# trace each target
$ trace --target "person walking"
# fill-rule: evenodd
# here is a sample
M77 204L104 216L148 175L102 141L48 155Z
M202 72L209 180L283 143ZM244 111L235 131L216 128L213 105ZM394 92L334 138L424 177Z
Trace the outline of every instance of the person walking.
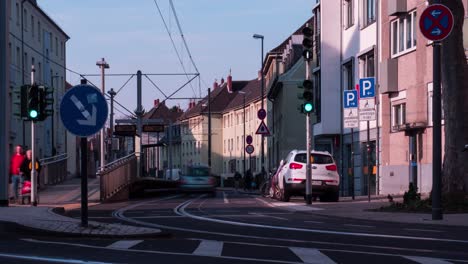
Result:
M19 193L19 186L22 181L21 173L20 168L24 158L22 147L19 145L15 147L15 152L11 158L10 163L10 174L9 181L12 185L11 196L10 198L13 198L16 203L18 201Z
M252 187L252 178L253 176L251 171L250 169L246 171L245 178L244 183L245 181L244 190L246 190L250 191Z
M31 175L33 163L32 165L32 152L31 150L27 150L26 155L20 167L20 170L23 176L23 180L24 184L27 180L28 181L30 185L31 181ZM36 172L38 176L38 177L36 177L37 182L39 182L39 177L40 173L41 169L41 166L38 160L36 160ZM24 196L22 202L24 205Z

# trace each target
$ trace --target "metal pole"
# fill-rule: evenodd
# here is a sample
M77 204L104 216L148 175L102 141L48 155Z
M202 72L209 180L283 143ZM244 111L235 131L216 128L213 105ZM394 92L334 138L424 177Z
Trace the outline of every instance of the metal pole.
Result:
M160 148L158 145L156 153L157 167L156 178L160 177L159 176L160 164ZM157 132L157 143L159 144L160 139L159 136L159 132Z
M169 164L168 164L170 172L170 177L172 181L173 174L173 170L172 165L173 164L172 157L172 122L171 120L168 130L168 142L169 140L168 149L168 160Z
M262 36L261 41L261 63L262 67L261 72L261 108L264 109L264 76L263 72L264 64L264 39ZM264 136L262 133L261 138L261 170L263 173L264 164L265 160L264 149Z
M443 218L441 200L441 167L442 153L441 138L441 42L434 42L433 47L433 118L433 162L432 160L433 178L432 203L432 220L442 220Z
M107 93L111 96L110 107L110 136L111 140L109 146L109 160L112 161L113 161L114 157L114 151L112 150L113 144L112 140L114 136L113 137L114 123L114 98L116 94L112 87L111 90Z
M371 152L370 147L370 121L367 121L367 182L368 200L370 203L371 199L371 186L370 177L371 173L370 156Z
M24 2L27 0L22 0L21 3L21 12L20 10L21 16L21 50L22 54L20 54L23 59L21 60L22 70L22 84L24 84L26 83L25 76L25 70L26 64L25 66L24 49L24 15L23 17L24 10L23 5L24 7ZM23 144L23 148L26 144L26 127L25 122L26 121L22 120L22 130ZM12 1L8 1L6 2L10 2Z
M141 160L143 134L142 136L142 117L143 113L142 100L142 73L139 69L137 72L137 111L136 109L135 113L137 116L137 132L140 138L139 142L138 165L138 174L137 172L138 177L142 176L142 170L143 168Z
M87 169L87 138L83 136L80 140L81 158L81 224L84 228L88 226L88 181L87 176L88 178Z
M351 176L352 174L351 181L352 195L352 199L355 200L355 185L354 187L355 178L354 173L355 175L354 168L354 130L355 129L351 128Z
M308 112L306 116L306 149L307 153L306 164L306 204L310 205L311 203L312 205L312 180L311 159L311 137L313 137L313 127L311 126L310 117L310 112ZM306 80L310 80L310 60L306 60Z
M104 139L106 132L106 128L104 125L103 127L100 134L100 168L101 172L104 168L105 164L105 154ZM101 88L103 96L105 96L105 69L109 69L109 66L103 57L101 60L96 63L96 65L100 67L101 71Z
M7 157L9 141L7 136L9 131L8 124L10 122L0 122L0 156L6 157L1 159L0 160L0 206L8 206L9 201L8 192L8 162L6 158ZM9 60L8 57L9 55L7 51L8 36L9 28L8 23L9 19L7 10L9 10L9 1L0 1L0 69L7 69ZM3 107L0 111L2 115L2 120L8 120L9 115L7 107L7 98L9 89L7 88L9 83L8 79L7 70L0 70L0 105Z
M245 98L246 94L244 92L243 97L243 117L244 121L243 128L244 139L243 146L243 175L247 174L246 173L246 155L245 151L246 145L246 121L245 102Z
M208 166L211 168L212 143L212 139L211 122L211 88L208 88Z
M31 159L32 164L31 165L31 202L33 206L37 206L37 175L36 167L35 146L35 121L31 121L31 150L32 154ZM31 76L31 85L34 85L35 79L35 72L34 65L32 65Z

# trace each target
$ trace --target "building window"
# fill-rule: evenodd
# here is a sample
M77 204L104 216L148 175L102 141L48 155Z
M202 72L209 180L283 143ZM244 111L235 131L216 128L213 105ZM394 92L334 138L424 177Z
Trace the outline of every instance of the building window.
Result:
M315 97L314 95L316 107L317 122L321 123L321 78L320 71L318 71L313 74L314 88L315 92L314 90Z
M16 19L17 17L16 22L16 23L19 27L20 23L20 12L19 3L16 3Z
M343 65L343 79L344 81L343 86L344 90L353 90L354 88L354 80L353 61L350 61Z
M38 41L41 42L41 24L38 20L37 27Z
M363 10L362 9L363 19L363 25L361 26L365 27L375 22L376 20L376 0L363 0L363 6L362 4Z
M23 30L26 31L27 31L27 11L25 8L23 11L24 16L23 14Z
M20 49L18 46L16 49L16 65L19 69L21 62L20 63L20 58L21 52L20 54Z
M30 71L30 66L28 66L28 55L25 51L23 59L24 64L24 68L27 73L29 68Z
M360 75L360 77L374 77L375 75L375 63L374 50L371 51L359 57Z
M392 130L398 130L398 126L402 125L406 123L406 103L401 103L392 106Z
M416 10L410 13L398 18L391 22L391 47L392 57L395 57L416 49L416 22Z
M32 38L36 37L35 36L35 30L34 17L35 16L31 15L31 26Z
M55 48L56 56L58 56L58 39L59 38L55 37Z
M344 0L344 7L345 5L344 12L345 10L344 17L345 21L344 22L346 30L348 28L349 28L354 25L354 9L353 4L354 6L354 1L352 0Z

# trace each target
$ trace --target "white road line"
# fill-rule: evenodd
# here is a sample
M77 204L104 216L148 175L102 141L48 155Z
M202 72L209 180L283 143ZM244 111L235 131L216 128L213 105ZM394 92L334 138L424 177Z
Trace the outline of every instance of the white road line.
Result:
M310 223L319 224L323 224L323 222L317 221L304 221L304 223Z
M265 204L270 207L286 210L295 212L296 211L314 211L325 210L322 208L308 206L292 203L282 202L278 202L270 203L263 200L259 198L254 198L257 200Z
M452 263L445 260L433 258L424 257L414 256L402 256L407 259L408 259L417 263L426 264L450 264Z
M144 241L142 240L119 240L121 241L117 241L107 246L107 248L118 249L128 249L135 246L140 243Z
M307 248L291 247L290 250L301 259L304 263L329 264L334 264L336 263L327 256L322 253L318 250L317 249Z
M376 228L375 226L363 225L348 224L344 224L344 226L355 227L371 228Z
M197 247L193 253L195 255L203 256L207 256L220 257L223 249L223 242L218 241L206 240L202 240L198 247Z
M444 231L436 230L421 229L417 229L405 228L405 230L412 231L428 232L438 233L442 233Z
M175 215L171 215L173 216L145 216L137 217L133 217L131 218L138 219L156 219L173 218L180 218L184 216Z
M227 204L229 203L229 200L227 198L227 194L224 192L223 191L224 203Z
M268 215L268 216L263 214L257 213L249 213L249 215L257 216L262 217L276 219L281 220L285 220L285 221L289 220L289 219L281 217L274 216L272 215Z
M54 258L45 257L33 256L16 255L12 254L8 254L0 253L0 257L16 259L39 261L57 263L62 263L83 264L109 264L111 263L100 262L96 262L81 260L70 259Z

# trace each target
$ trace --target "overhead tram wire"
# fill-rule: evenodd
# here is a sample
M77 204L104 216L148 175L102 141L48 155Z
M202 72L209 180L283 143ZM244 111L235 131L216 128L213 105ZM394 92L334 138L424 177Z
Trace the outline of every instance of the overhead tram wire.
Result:
M131 74L131 76L124 84L120 89L119 87L119 89L116 93L116 95L124 88L135 75L134 73L132 76Z
M180 55L178 51L171 33L166 22L159 6L157 2L157 0L154 0L154 2L156 6L160 16L162 20L166 30L170 38L174 51L175 51L178 58L180 64L184 72L185 73L187 74L187 72L184 65ZM196 93L194 88L192 84L190 82L190 85L195 96ZM188 81L189 79L189 77L187 76L186 75Z
M151 79L146 75L144 75L150 82L151 83L156 87L159 91L160 92L163 94L166 99L168 98L166 94L154 83L152 79Z

